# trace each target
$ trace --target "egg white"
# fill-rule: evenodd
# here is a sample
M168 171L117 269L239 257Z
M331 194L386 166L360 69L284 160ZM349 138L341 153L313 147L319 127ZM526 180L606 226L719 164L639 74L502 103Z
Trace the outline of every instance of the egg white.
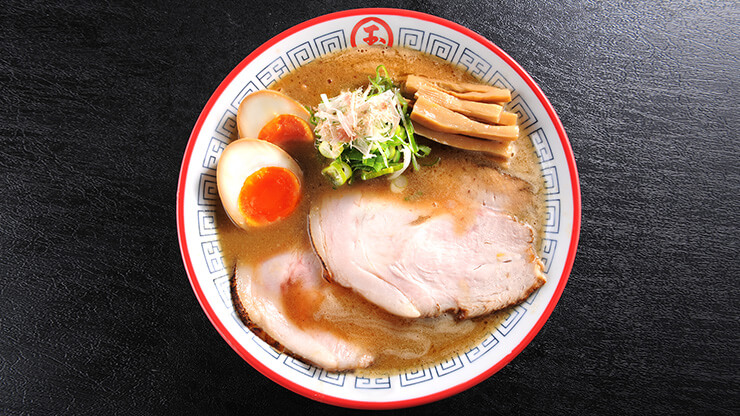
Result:
M263 127L277 116L286 114L298 116L308 122L311 114L299 103L283 94L272 90L261 90L247 95L240 104L237 114L237 126L240 138L256 138Z

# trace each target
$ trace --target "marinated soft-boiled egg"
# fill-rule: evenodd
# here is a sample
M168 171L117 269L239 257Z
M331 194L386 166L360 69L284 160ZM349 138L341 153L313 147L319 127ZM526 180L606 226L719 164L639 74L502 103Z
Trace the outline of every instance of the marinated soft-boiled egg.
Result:
M288 216L293 212L301 200L303 175L300 168L290 155L274 144L261 140L244 138L234 141L227 146L222 154L217 167L217 187L225 211L236 225L244 229L270 224Z
M258 139L265 140L282 147L288 146L292 143L299 142L308 142L313 143L314 139L313 131L308 122L297 116L289 114L283 114L276 117L269 122L260 130Z
M298 123L303 127L308 128L308 134L313 141L313 135L308 123L310 117L310 113L301 104L281 93L269 90L261 90L248 95L242 100L237 113L237 126L240 138L262 138L272 141L264 137L260 137L260 133L266 125L281 115L291 116L284 119L292 125ZM300 133L305 135L305 130L301 129ZM273 130L277 127L273 124Z

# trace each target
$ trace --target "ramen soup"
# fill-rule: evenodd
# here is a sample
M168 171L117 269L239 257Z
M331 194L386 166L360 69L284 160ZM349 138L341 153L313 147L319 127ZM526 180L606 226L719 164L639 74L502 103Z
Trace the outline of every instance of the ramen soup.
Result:
M505 168L485 154L448 147L416 135L416 141L431 148L431 154L425 158L438 163L431 166L421 166L418 171L406 170L408 185L399 192L391 192L388 179L382 177L365 181L358 180L350 184L335 188L320 172L329 162L317 152L313 143L294 144L287 149L303 171L302 197L295 211L285 219L266 226L244 230L234 225L222 210L218 219L220 241L227 267L233 269L237 263L257 265L278 254L293 249L313 250L307 224L311 205L325 195L361 190L385 193L403 203L447 206L454 211L456 206L464 206L465 190L471 181L501 181L515 178L527 187L529 196L509 214L534 228L534 250L540 251L544 212L543 181L535 153L528 136L523 135L514 142L515 155ZM332 283L331 290L336 302L325 304L297 291L286 290L284 301L292 303L286 319L302 327L320 328L361 346L374 355L374 362L368 369L356 370L359 374L390 374L435 363L468 350L485 339L508 314L507 309L470 319L460 319L449 312L433 318L404 318L391 314L369 302L352 290ZM393 80L403 80L409 73L436 79L474 83L478 82L462 69L432 56L411 50L396 48L355 48L329 55L307 64L287 75L271 87L305 105L315 108L322 101L321 94L333 97L344 91L368 86L368 76L374 76L379 65L384 65ZM253 328L263 339L275 345L270 336L257 328ZM470 213L461 209L455 212L463 222ZM235 307L244 314L234 289ZM245 322L250 323L249 316L241 316Z

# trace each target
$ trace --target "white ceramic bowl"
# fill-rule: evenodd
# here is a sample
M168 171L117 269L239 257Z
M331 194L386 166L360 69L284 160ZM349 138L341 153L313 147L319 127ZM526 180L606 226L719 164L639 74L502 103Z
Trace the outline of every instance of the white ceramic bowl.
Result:
M575 256L580 225L580 194L576 166L564 129L549 101L532 79L513 59L485 38L455 23L422 13L393 9L359 9L325 15L298 25L274 37L245 58L223 81L206 104L193 130L183 159L178 187L177 226L183 260L194 291L206 314L229 345L257 370L287 388L315 400L347 407L382 409L417 405L447 397L477 384L503 367L527 345L546 321L562 293ZM513 91L512 111L519 113L522 129L534 143L547 189L547 221L543 256L548 282L526 301L513 309L508 319L477 346L445 361L392 377L364 378L348 373L328 372L275 351L242 325L235 312L230 295L229 272L225 268L216 232L215 208L219 202L216 187L216 165L225 146L236 137L235 115L240 101L250 92L266 88L292 70L332 51L365 45L369 42L409 48L426 52L462 66L483 82L508 88Z

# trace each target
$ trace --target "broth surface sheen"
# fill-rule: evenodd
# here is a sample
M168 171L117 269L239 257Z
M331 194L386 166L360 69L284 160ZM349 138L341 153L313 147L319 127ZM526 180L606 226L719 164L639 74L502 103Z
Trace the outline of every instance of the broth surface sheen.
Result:
M387 375L431 365L468 350L485 339L508 314L506 309L489 315L471 319L457 320L449 313L436 318L406 319L389 314L348 289L332 283L329 296L317 297L309 293L301 293L301 286L290 288L284 296L297 304L288 318L302 327L322 328L363 346L376 355L376 362L368 369L354 371L359 375ZM532 199L509 214L533 227L535 233L534 248L539 253L544 226L544 184L537 158L529 137L523 134L515 143L517 153L506 170L481 154L447 147L417 136L417 141L432 147L431 161L441 158L435 166L422 166L418 172L407 171L408 185L404 192L393 195L403 201L438 204L451 208L464 224L468 210L454 210L455 206L465 207L465 195L460 191L460 177L493 181L507 179L506 174L521 179L531 187ZM271 88L289 96L304 105L314 107L320 102L322 93L332 98L342 91L368 86L368 76L374 76L377 65L385 65L391 78L399 83L408 73L452 81L479 82L462 69L435 57L408 49L371 47L351 49L328 55L305 65L282 78ZM294 248L312 249L306 222L311 202L325 193L365 187L390 194L389 181L382 177L364 182L359 180L335 190L320 172L326 162L309 142L287 149L304 171L304 194L299 206L291 216L275 224L248 231L241 230L232 223L221 208L218 215L219 237L227 268L232 269L237 262L257 264L277 254Z

